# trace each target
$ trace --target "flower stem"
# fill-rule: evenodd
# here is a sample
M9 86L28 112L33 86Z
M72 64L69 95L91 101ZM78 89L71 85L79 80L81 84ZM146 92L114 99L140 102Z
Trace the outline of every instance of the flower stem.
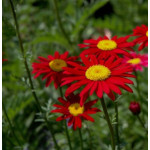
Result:
M104 101L104 99L102 96L101 102L102 106L105 116L105 118L107 122L111 135L111 136L112 150L115 150L115 141L113 128L108 114L106 105Z
M68 130L68 128L65 120L64 124L65 122L65 129L67 137L70 150L72 150L71 142Z
M9 0L11 7L11 8L13 15L15 23L17 35L19 40L19 44L21 49L21 52L23 57L24 63L26 70L29 80L31 90L34 98L38 107L39 111L43 114L43 110L42 109L39 101L35 91L31 76L28 64L27 65L27 60L25 55L24 52L25 52L24 49L22 40L19 28L19 26L16 15L14 7L12 0ZM59 147L56 140L53 131L52 133L52 129L53 128L49 127L48 119L47 121L46 115L44 118L47 125L47 127L49 130L52 136L53 140L55 144L56 149L59 150Z
M81 130L80 128L78 129L80 138L81 146L81 150L83 150L83 142Z
M15 133L14 129L8 116L5 106L4 102L2 100L2 103L3 111L9 124L11 131L19 146L21 146L21 142L20 141L17 137Z
M72 45L72 43L69 38L63 26L59 13L57 2L57 0L52 0L54 1L54 5L57 19L60 29L62 33L70 45Z
M65 129L66 133L69 146L70 150L72 150L71 142L68 130L68 128L65 120ZM59 87L61 97L63 98L63 94L61 86L60 89Z
M118 126L119 122L118 124L119 120L118 117L118 102L116 100L115 105L115 109L116 117L116 121L115 130L117 139L118 149L119 150L120 150L120 144L119 131Z
M140 123L145 130L147 134L148 132L148 130L146 129L144 124L139 115L137 115L137 117Z
M63 99L63 94L62 89L63 88L59 87L60 94Z

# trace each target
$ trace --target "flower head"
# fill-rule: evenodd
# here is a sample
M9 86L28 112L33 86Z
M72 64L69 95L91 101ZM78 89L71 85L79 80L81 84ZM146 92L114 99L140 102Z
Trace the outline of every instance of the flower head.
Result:
M130 59L129 57L124 57L124 62L128 63L129 64L133 67L134 70L138 70L143 71L143 68L141 67L147 67L148 65L148 55L146 54L138 54L133 52L129 54L131 54L131 55Z
M138 49L139 51L143 49L143 48L148 46L148 27L145 25L141 25L143 26L138 26L134 29L133 30L133 36L137 36L137 38L133 41L137 44L141 44L140 45Z
M65 54L60 55L59 52L56 51L54 55L55 56L49 55L48 54L48 58L46 58L39 56L37 60L39 62L36 62L32 63L33 70L32 73L37 75L34 76L34 78L40 77L38 76L43 75L42 80L47 79L46 83L46 87L48 87L52 81L54 81L54 85L56 89L61 83L61 80L64 76L62 72L63 72L63 67L67 67L69 65L68 63L76 60L78 58L76 57L68 57L68 52L63 53Z
M64 69L64 74L68 74L68 77L65 77L61 80L65 81L60 85L64 85L70 83L74 83L66 90L65 95L68 96L68 95L81 87L85 86L82 90L80 94L81 97L83 97L89 93L91 95L95 92L99 98L103 98L103 92L107 94L112 100L115 100L115 97L113 93L114 92L121 95L122 94L120 88L122 88L132 93L132 89L127 85L125 84L132 84L134 83L130 80L126 78L129 77L136 77L128 72L132 72L132 68L129 64L123 63L122 62L122 58L117 59L113 56L110 57L106 60L100 59L93 55L86 57L82 55L81 58L84 65L85 66L74 63L70 64L75 67L74 68L66 67ZM81 99L81 105L83 105L84 101L85 100Z
M129 108L131 112L135 115L137 115L141 112L141 108L139 103L134 101L132 103L131 101Z
M79 44L79 47L82 48L88 48L82 51L81 55L95 54L101 57L101 58L105 58L105 59L111 55L112 57L112 55L118 57L119 54L127 56L130 56L128 52L127 51L127 50L132 51L132 48L130 47L134 46L134 43L132 42L127 42L127 40L129 37L129 36L117 38L119 37L115 36L110 39L106 36L102 37L100 37L96 40L92 39L87 40L83 40L85 41L83 42L88 44Z
M78 94L77 95L71 94L70 96L66 97L66 100L60 97L59 99L58 97L59 102L63 104L62 105L54 104L53 106L57 108L57 109L51 111L51 113L59 113L63 114L63 115L57 118L56 121L66 120L67 118L68 122L68 126L72 126L73 124L73 128L75 131L77 127L80 128L82 127L82 120L80 119L84 119L89 121L94 122L94 119L88 114L94 114L101 111L97 108L92 108L92 106L99 100L95 100L88 102L81 106L80 103L80 98Z

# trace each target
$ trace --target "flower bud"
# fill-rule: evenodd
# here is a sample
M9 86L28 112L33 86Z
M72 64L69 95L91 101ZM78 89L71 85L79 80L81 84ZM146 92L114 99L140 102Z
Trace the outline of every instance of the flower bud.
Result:
M133 101L132 103L131 101L129 108L131 112L135 115L138 115L141 111L140 104L137 102Z

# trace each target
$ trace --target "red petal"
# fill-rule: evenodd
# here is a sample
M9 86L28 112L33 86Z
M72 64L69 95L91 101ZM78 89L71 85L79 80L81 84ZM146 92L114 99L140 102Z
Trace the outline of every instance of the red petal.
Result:
M59 102L65 105L65 104L68 102L63 99L64 98L59 97L58 100Z
M87 120L93 122L94 122L94 119L88 115L84 113L81 115L85 120Z
M98 82L98 85L96 93L99 98L102 98L103 94L103 92L101 82Z
M56 51L54 55L55 59L58 59L59 57L60 56L58 51Z
M94 82L93 87L92 85L90 92L90 94L91 96L96 89L98 84L96 83L98 82Z
M94 105L96 102L97 104L98 99L92 101L90 101L85 104L84 105L85 109L87 109Z
M111 90L109 94L106 94L114 101L115 100L115 96Z
M107 94L111 91L110 90L108 86L105 82L106 81L101 81L102 87L104 92Z

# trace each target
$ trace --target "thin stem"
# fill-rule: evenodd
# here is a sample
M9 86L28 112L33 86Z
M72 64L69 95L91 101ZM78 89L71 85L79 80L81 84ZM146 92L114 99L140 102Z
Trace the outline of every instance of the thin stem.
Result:
M15 23L17 35L19 40L19 46L20 44L21 52L23 57L24 63L26 70L29 80L30 86L32 93L37 105L40 112L43 113L43 111L41 107L40 103L36 94L32 80L28 64L27 65L27 60L25 55L24 52L25 52L24 49L22 40L19 28L19 26L16 15L14 7L12 0L9 0L11 7L11 8L13 15ZM59 148L56 140L54 135L52 131L52 128L49 127L49 124L47 119L46 116L44 118L48 128L52 136L53 140L55 144L56 149L59 150Z
M105 118L107 122L111 135L111 136L112 150L115 150L115 141L113 128L108 114L106 105L103 97L101 100L102 107L105 115Z
M118 149L119 150L120 150L120 144L119 131L118 126L119 122L118 113L118 102L116 100L115 105L115 109L116 117L116 121L115 130L117 139Z
M90 145L91 150L92 148L92 137L88 124L87 125L87 131L89 136L90 142L89 140Z
M2 100L2 103L3 111L9 124L11 131L19 146L21 146L21 142L19 140L16 135L13 127L7 113L4 102Z
M61 97L63 98L63 94L61 86L59 89Z
M61 31L66 39L71 46L72 44L72 43L69 38L63 26L59 13L57 2L57 0L52 0L54 1L54 5L57 19L59 26L61 30Z
M137 115L137 117L140 123L145 130L147 134L148 133L147 129L146 129L144 124L139 115Z
M67 137L70 150L72 150L71 142L68 130L68 128L65 120L64 125L65 123L65 129Z
M71 142L68 130L68 128L65 120L65 129L66 133L69 146L70 150L72 150ZM61 86L60 89L59 87L61 97L63 98L63 94Z
M137 90L139 97L140 102L142 99L140 91L139 84L138 75L136 71L134 71L136 78L137 88Z
M80 128L78 129L79 133L81 146L81 150L83 150L83 142L81 130Z
M44 118L47 125L47 127L50 132L52 136L53 141L55 145L55 148L58 150L60 150L59 145L58 147L57 141L55 137L53 132L52 127L49 123L46 116L44 117L46 118Z

